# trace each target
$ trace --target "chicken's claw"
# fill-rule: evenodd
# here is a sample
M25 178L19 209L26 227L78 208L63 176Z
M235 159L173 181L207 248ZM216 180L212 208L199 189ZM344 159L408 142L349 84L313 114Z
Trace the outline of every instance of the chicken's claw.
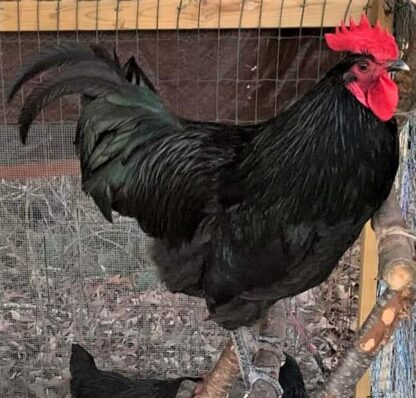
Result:
M260 368L253 365L251 354L245 339L248 338L262 344L269 344L276 348L278 340L263 336L254 338L248 328L241 328L231 333L234 346L243 379L245 390L244 398L248 397L252 391L255 383L260 380L266 382L274 388L278 397L282 397L283 393L283 390L277 378L272 376L267 370L272 370L274 369Z

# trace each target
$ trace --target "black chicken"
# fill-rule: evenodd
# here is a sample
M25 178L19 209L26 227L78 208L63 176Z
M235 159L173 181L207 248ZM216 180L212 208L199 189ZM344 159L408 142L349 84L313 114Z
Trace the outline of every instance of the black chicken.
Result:
M327 278L347 248L354 242L366 222L382 204L391 189L398 165L398 142L396 122L393 117L398 101L398 89L389 72L409 69L399 58L399 52L393 37L378 26L372 28L364 15L358 26L352 22L326 37L327 45L335 51L347 52L345 58L336 65L308 92L284 112L262 124L242 126L184 120L169 112L157 95L150 89L129 84L111 57L98 47L78 44L57 46L38 55L23 69L12 86L9 101L24 83L41 72L60 66L66 66L36 86L25 101L19 118L21 141L26 142L29 128L39 111L50 102L64 95L78 93L94 98L83 110L77 126L81 148L82 187L86 194L91 195L105 217L111 221L113 210L136 219L143 230L155 239L153 254L162 279L171 291L205 298L212 320L231 330L239 353L243 353L248 330L244 328L258 321L276 300L300 293L319 284ZM246 389L250 388L257 375L246 355L239 355L240 363L254 378L245 373ZM267 379L277 388L277 380Z
M97 368L93 357L81 346L73 343L70 364L71 381L70 384L72 398L175 398L181 383L186 380L197 382L201 381L201 378L184 377L168 380L127 378L114 371L104 371Z
M282 398L308 398L309 396L306 391L304 382L302 374L298 364L294 358L285 352L285 357L286 357L284 365L280 368L279 373L279 382L283 390L283 394Z
M70 382L72 398L167 398L175 398L182 381L190 380L196 383L200 382L202 378L183 377L169 380L143 379L128 378L113 371L102 371L97 368L93 357L81 346L77 344L73 344L70 362L71 384ZM279 381L284 391L282 398L308 398L305 388L302 374L296 360L288 354L284 353L286 358L284 364L281 368L279 374Z

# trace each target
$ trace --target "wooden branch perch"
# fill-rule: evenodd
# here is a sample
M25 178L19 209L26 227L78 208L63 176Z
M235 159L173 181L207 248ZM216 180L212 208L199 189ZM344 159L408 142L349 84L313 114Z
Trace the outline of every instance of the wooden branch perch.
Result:
M324 391L317 396L321 398L331 398L349 396L353 390L354 386L370 365L376 355L384 346L392 335L397 324L401 318L409 316L409 311L415 302L416 296L415 276L416 272L414 260L414 245L407 232L406 228L394 190L392 190L387 200L373 218L372 222L378 241L380 277L387 283L388 287L382 296L378 298L376 305L358 333L357 339L346 353L342 362L332 375L326 384Z

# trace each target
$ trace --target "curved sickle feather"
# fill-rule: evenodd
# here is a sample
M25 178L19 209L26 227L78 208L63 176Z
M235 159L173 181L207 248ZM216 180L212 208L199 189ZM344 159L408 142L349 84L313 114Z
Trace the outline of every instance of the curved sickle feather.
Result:
M120 82L124 81L124 77L121 70L107 52L102 48L95 45L87 45L79 43L73 43L71 44L63 44L53 47L47 49L33 57L30 62L24 65L14 82L7 96L7 101L10 102L16 94L19 89L28 81L43 72L57 67L73 65L85 61L94 61L98 63L107 65L107 67L115 72L119 77Z
M40 111L55 99L72 94L81 94L93 96L97 96L105 93L111 89L115 90L120 86L116 77L111 78L109 74L104 74L100 77L94 70L89 73L88 69L83 68L82 74L78 66L67 71L52 81L39 83L31 92L24 104L19 117L20 131L20 138L25 145L30 126Z

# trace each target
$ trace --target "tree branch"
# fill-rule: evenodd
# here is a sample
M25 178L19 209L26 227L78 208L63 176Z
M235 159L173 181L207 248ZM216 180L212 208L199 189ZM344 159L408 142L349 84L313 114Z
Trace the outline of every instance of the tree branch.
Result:
M335 370L326 384L325 389L317 396L321 398L329 398L349 396L356 383L370 365L376 355L388 341L400 319L409 316L409 312L416 299L416 289L415 280L416 270L414 260L414 245L409 236L393 189L388 198L372 219L372 224L378 240L379 266L381 278L387 283L388 287L383 295L379 297L375 306L363 326L358 332L357 338L353 345L347 351L340 366Z
M200 390L196 392L195 398L226 398L228 395L234 380L238 375L240 370L234 350L232 340L230 339L213 369L206 378Z

